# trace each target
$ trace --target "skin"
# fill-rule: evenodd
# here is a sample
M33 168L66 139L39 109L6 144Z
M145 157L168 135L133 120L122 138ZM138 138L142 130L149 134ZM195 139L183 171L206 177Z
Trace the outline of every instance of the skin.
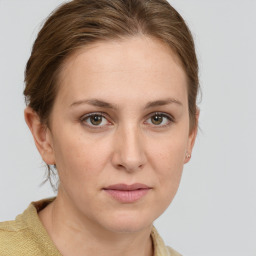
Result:
M38 116L28 106L25 111L25 119L33 135L37 147L44 161L48 164L56 164L60 180L60 184L56 200L39 213L40 219L54 242L63 255L111 255L135 255L154 255L150 235L153 221L161 215L172 201L179 186L184 163L189 161L185 153L191 154L196 134L196 128L190 132L186 75L178 59L169 47L157 40L142 36L138 36L119 41L99 42L78 51L66 60L59 78L60 86L50 118L50 128L40 123ZM118 183L130 184L143 183L151 188L147 194L138 201L130 203L122 203L112 198L103 188ZM103 112L102 122L98 126L93 124L87 114ZM157 114L161 122L155 122Z

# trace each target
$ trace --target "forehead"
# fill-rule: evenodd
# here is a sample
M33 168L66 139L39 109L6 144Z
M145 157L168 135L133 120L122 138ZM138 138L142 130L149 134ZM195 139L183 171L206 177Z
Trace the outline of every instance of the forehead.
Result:
M170 47L158 40L144 36L142 37L134 37L116 41L106 41L94 43L78 50L66 59L59 76L59 81L60 87L57 97L64 97L69 101L83 97L89 96L92 92L94 97L106 96L110 96L118 92L130 97L138 97L141 95L152 94L161 96L167 92L174 94L169 96L183 98L186 96L187 82L186 75L179 59L173 52Z

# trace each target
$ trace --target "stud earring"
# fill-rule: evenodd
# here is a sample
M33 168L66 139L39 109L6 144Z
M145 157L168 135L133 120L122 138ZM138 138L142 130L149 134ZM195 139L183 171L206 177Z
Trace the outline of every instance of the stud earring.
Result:
M191 158L191 154L187 153L186 154L186 158Z

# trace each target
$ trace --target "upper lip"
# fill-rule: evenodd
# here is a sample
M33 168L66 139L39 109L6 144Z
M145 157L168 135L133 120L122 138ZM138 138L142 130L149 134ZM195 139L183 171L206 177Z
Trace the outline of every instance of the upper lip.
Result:
M133 184L129 185L125 184L117 184L111 185L103 189L108 190L112 190L129 191L141 189L150 189L150 187L144 184L138 183Z

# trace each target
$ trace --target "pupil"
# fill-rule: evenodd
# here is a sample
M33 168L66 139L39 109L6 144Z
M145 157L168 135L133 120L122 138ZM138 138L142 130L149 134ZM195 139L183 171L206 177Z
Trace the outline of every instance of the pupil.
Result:
M160 115L156 115L152 117L152 123L158 125L162 123L163 119L164 118Z
M102 116L96 115L92 116L90 118L91 123L95 125L99 125L102 121Z

